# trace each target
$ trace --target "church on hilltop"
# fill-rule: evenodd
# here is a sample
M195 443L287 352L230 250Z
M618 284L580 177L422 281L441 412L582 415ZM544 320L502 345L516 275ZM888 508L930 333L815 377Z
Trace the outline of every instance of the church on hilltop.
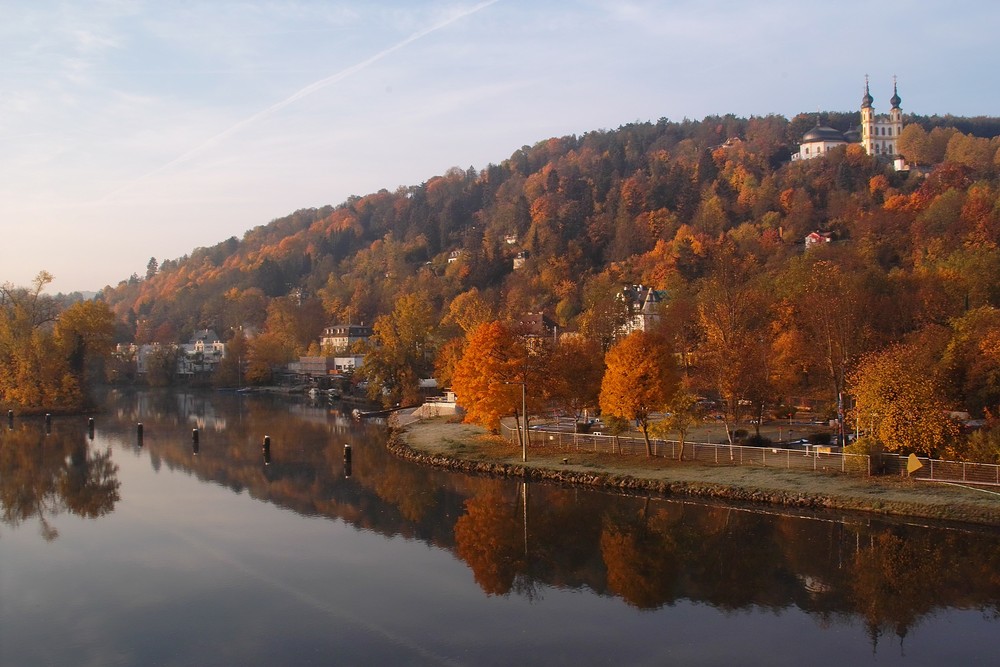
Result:
M873 104L874 100L870 92L868 79L866 75L865 90L861 105L861 126L843 133L833 128L820 125L817 118L817 125L806 133L801 140L799 151L792 156L792 160L804 160L824 156L829 150L843 145L860 143L868 154L891 159L897 158L896 142L903 129L901 103L894 76L894 92L890 100L891 108L888 114L876 115Z

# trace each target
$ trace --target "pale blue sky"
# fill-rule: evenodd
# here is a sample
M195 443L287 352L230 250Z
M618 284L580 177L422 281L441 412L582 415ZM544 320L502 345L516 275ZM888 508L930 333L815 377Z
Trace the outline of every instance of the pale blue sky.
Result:
M56 276L51 291L95 290L144 271L149 258L173 259L302 208L341 203L348 196L421 183L453 166L482 168L542 139L666 117L675 120L732 112L740 116L857 109L869 73L877 111L885 111L895 73L905 112L999 116L1000 2L889 0L879 2L582 0L577 2L436 0L384 2L45 1L0 1L0 281L25 286L42 268Z

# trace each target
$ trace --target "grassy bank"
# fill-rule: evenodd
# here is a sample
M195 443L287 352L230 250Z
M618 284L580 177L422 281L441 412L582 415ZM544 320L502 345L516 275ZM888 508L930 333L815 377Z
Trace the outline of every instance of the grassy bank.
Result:
M697 462L679 462L665 459L576 452L570 454L533 447L528 453L528 461L522 464L520 450L502 439L472 425L451 423L444 417L413 422L393 432L389 446L395 454L422 463L471 472L668 495L708 497L739 501L878 513L1000 526L1000 489L979 490L966 487L885 477L868 477L749 466L710 465Z

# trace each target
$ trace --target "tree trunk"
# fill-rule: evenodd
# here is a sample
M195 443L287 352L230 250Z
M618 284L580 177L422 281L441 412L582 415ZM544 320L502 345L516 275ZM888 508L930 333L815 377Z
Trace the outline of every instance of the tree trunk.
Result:
M647 457L652 457L652 453L651 444L648 435L648 425L644 422L641 423L641 428L644 438Z
M518 437L518 445L523 448L524 444L522 431L520 418L515 407L514 411L515 421Z

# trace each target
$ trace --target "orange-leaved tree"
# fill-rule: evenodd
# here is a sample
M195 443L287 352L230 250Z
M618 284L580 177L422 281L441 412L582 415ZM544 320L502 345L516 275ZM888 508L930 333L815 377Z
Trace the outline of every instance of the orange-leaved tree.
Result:
M520 387L507 383L521 380L521 356L518 352L516 337L510 328L499 322L490 322L478 326L470 335L464 352L454 371L452 386L460 403L466 411L465 421L482 425L494 431L498 430L500 417L513 411L520 402L521 392Z
M606 371L602 382L599 402L603 413L636 421L644 437L647 455L652 456L649 434L650 413L663 409L679 387L679 379L672 351L664 338L656 334L642 331L635 331L614 345L606 355Z

